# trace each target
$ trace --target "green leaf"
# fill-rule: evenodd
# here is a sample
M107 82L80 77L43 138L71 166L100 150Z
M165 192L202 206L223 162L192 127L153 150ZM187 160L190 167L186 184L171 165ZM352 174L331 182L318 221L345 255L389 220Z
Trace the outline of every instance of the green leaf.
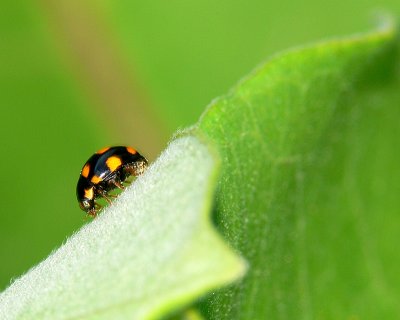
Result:
M204 320L204 319L198 311L194 309L190 309L183 312L181 312L178 314L173 315L173 316L166 319L167 320Z
M229 94L213 103L190 133L201 138L185 137L174 142L154 165L102 215L74 236L60 249L17 281L0 296L0 318L47 318L114 319L130 317L137 319L157 318L182 307L201 295L238 278L244 271L244 262L231 252L211 228L206 214L210 208L216 175L215 160L207 150L215 148L220 153L222 174L219 178L215 199L215 222L230 244L249 261L249 272L242 282L208 296L200 305L202 316L211 319L285 319L398 318L400 314L398 303L400 296L400 258L395 249L400 228L399 203L399 169L400 149L398 145L400 109L399 71L397 41L394 29L388 28L371 33L288 52L277 56L253 73ZM181 317L202 318L193 309ZM212 147L203 146L203 139Z
M102 214L69 239L64 245L45 260L11 285L0 297L0 319L153 319L180 307L209 290L233 281L244 272L244 262L231 252L212 228L208 216L217 175L216 161L205 146L194 137L186 137L173 142L156 162Z
M215 221L224 236L249 262L249 271L241 283L216 293L200 305L203 313L209 319L396 319L400 317L400 256L396 248L400 231L400 172L399 168L400 102L399 59L395 29L387 26L374 32L298 49L278 55L259 68L227 95L213 102L192 131L209 139L219 151L222 161L222 172L216 195Z

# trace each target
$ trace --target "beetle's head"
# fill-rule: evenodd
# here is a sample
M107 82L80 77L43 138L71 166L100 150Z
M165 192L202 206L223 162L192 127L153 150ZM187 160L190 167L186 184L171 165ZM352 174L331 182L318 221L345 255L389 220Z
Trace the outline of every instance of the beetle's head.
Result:
M79 205L82 210L86 212L89 216L95 217L96 215L95 204L93 199L83 199L79 201Z

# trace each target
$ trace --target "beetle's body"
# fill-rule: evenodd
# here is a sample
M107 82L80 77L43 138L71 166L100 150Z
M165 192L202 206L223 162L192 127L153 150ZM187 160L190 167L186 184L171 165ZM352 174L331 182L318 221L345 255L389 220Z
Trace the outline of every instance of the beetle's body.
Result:
M77 186L77 198L81 209L87 212L91 216L97 215L97 210L100 206L96 203L96 199L103 197L110 203L108 192L116 188L124 189L123 183L130 175L137 176L143 173L147 166L147 160L134 149L130 147L120 146L101 149L86 162L81 171Z

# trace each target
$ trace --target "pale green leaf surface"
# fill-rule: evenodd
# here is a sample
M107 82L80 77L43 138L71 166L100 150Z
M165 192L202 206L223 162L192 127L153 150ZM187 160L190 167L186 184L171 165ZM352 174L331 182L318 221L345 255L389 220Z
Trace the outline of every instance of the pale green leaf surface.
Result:
M241 283L217 292L201 304L202 313L210 319L400 319L400 258L397 247L400 231L400 172L398 168L400 161L399 135L400 101L399 60L395 28L388 27L369 33L298 49L277 55L250 75L228 94L212 103L193 131L206 137L215 144L221 156L222 170L216 195L215 221L225 238L249 261L249 271Z
M107 209L92 222L86 225L48 258L12 284L0 297L0 319L152 319L181 306L209 290L232 281L244 272L243 261L230 251L213 229L208 218L217 172L217 162L205 146L193 137L185 137L173 142L153 165Z

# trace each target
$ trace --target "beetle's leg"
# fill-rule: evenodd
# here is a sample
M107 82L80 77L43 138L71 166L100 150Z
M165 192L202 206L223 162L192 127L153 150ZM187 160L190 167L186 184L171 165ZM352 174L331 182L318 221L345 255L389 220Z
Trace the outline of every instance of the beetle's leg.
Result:
M122 182L116 179L115 178L112 182L116 187L122 190L126 189L125 188L125 187L122 183Z
M86 217L95 218L97 215L96 211L88 213L87 213Z
M99 188L98 190L98 194L104 198L109 204L111 204L111 200L112 199L108 198L112 196L108 194L107 191L104 190Z
M87 216L90 216L91 218L95 218L97 214L97 211L95 211L99 208L100 208L102 207L95 202L95 207L90 210L87 212Z
M108 197L111 195L109 195L105 192L101 194L104 199L110 204L112 203L111 199Z
M125 187L122 182L125 178L124 173L117 173L113 178L108 181L108 184L112 189L117 188L124 191ZM118 197L116 195L108 194L110 197L114 197L114 198ZM122 174L122 177L119 175Z

